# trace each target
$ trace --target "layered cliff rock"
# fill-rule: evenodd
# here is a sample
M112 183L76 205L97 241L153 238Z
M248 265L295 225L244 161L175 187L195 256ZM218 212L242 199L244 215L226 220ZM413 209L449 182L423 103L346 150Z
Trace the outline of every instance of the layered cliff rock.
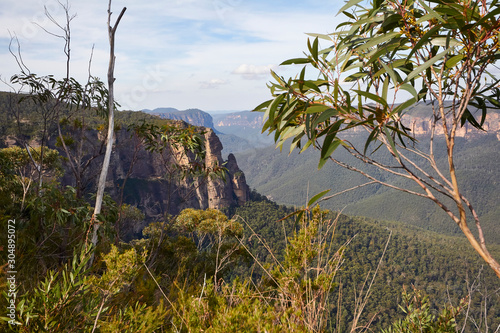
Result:
M141 112L117 112L117 127L105 191L117 202L124 202L138 207L145 213L147 220L166 214L176 214L185 208L205 209L210 208L222 208L247 202L250 191L243 174L232 155L225 161L222 156L223 147L217 135L209 128L199 128L204 137L205 161L196 161L211 167L215 165L224 167L224 178L212 174L205 177L182 177L179 166L188 166L195 161L195 157L181 148L176 149L165 149L162 153L147 151L143 141L131 131L125 129L131 124L126 122L129 117L135 117L132 124L141 124ZM68 138L67 145L72 155L73 165L80 166L77 177L67 159L63 164L65 171L61 181L62 185L68 185L79 188L78 193L85 195L94 192L101 169L104 152L105 132L66 124L63 128L63 135ZM67 157L58 140L55 130L47 139L48 147L59 150L61 156ZM20 145L22 143L13 135L1 137L4 146ZM170 121L183 128L188 126L184 121ZM34 137L29 143L35 147L40 145ZM144 119L148 122L154 122L156 118L148 116ZM159 123L165 124L166 120ZM175 152L176 156L171 155Z
M248 200L250 191L243 173L239 168L234 157L231 154L227 162L222 159L222 144L213 130L204 128L205 152L205 166L225 166L224 177L214 177L182 178L174 165L172 153L167 150L161 154L149 152L141 146L129 132L122 130L117 132L114 151L111 162L112 168L109 174L109 188L114 197L120 196L119 188L126 179L123 196L125 202L138 206L150 217L164 213L176 214L186 207L199 209L214 208L218 209L244 203ZM181 150L176 152L177 163L186 166L194 161L194 156Z
M256 129L260 130L262 126L263 113L244 111L235 113L214 116L214 123L216 128L222 132L227 133L239 134L236 133L248 131L251 129ZM411 133L417 136L426 135L430 135L432 122L432 112L429 106L422 103L418 103L407 111L407 113L404 117L404 124L411 129ZM495 133L500 141L500 114L493 110L489 110L483 128L486 131L481 131L476 129L468 123L458 129L456 135L459 137L468 137L480 135L487 133ZM439 124L436 128L435 135L439 136L444 134L442 128ZM351 129L351 133L355 133L364 132L361 128Z
M240 112L232 113L215 115L213 116L215 125L219 128L229 127L233 126L237 126L245 128L262 128L263 113L254 112L248 111L242 111Z
M482 127L483 127L484 131L479 130L473 127L471 124L467 123L457 129L456 136L465 138L477 136L487 133L495 133L500 141L500 115L494 111L490 111L487 115L486 119ZM426 135L430 135L432 126L432 119L429 117L415 116L410 114L406 115L404 123L410 128L412 133L417 136ZM438 136L443 135L443 128L441 124L437 124L434 134Z
M181 111L174 108L157 108L153 110L144 110L144 112L157 116L163 119L181 120L186 122L192 125L197 126L205 127L214 129L213 119L211 115L208 113L198 109L189 109Z

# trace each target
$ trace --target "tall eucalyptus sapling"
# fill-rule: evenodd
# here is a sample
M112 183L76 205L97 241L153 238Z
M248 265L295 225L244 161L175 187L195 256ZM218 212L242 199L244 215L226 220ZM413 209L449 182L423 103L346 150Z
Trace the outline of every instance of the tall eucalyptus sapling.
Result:
M285 79L273 72L274 81L269 85L273 98L259 105L255 110L265 112L263 131L275 132L275 140L280 147L288 139L292 139L291 150L313 147L320 151L319 168L329 161L366 176L372 182L431 200L443 210L460 228L474 249L500 277L500 266L487 249L479 218L470 201L462 193L456 171L454 155L457 130L467 123L481 131L489 109L500 109L500 80L492 71L500 58L500 5L499 1L447 0L375 0L365 7L361 5L362 0L351 0L339 10L349 19L337 27L337 31L327 35L315 34L313 40L308 41L308 51L304 57L287 60L281 65L304 64L302 71L294 78ZM431 126L431 136L428 146L418 142L405 122L407 109L419 102L426 102ZM369 171L363 170L336 158L335 151L340 146L354 157L385 172L413 182L417 189L389 182ZM436 148L435 139L438 134L445 136L447 162L445 166L438 166L435 155ZM353 144L346 135L355 130L366 133L362 146ZM381 161L372 154L383 146L392 158L390 163ZM475 234L469 229L467 210L473 218L476 228ZM397 99L403 91L410 98L401 103ZM314 70L316 79L309 79L305 69ZM328 47L321 49L319 40L328 42Z
M108 31L110 47L110 55L108 71L108 132L107 137L106 150L97 189L96 200L93 217L92 216L93 227L92 244L95 248L98 240L99 223L97 219L101 211L102 204L106 180L109 167L110 160L113 143L114 135L114 80L115 82L114 73L115 57L114 53L115 37L115 32L122 17L126 10L126 7L124 7L118 17L114 26L111 25L111 0L110 0L108 7Z

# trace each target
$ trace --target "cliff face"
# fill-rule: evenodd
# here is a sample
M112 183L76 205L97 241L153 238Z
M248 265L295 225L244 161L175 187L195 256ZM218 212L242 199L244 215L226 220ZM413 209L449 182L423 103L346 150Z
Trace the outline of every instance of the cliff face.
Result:
M238 126L246 128L262 128L263 113L252 112L248 111L239 112L226 114L215 115L213 116L215 124L218 128L221 128L233 126Z
M214 208L218 209L237 204L242 204L248 200L250 191L243 173L239 168L233 155L229 156L228 161L223 160L221 152L223 147L217 135L210 129L205 129L205 164L209 166L218 165L223 167L226 163L225 180L218 177L188 178L184 179L180 178L178 170L173 166L172 158L167 151L162 154L154 154L147 151L124 129L117 132L114 151L112 158L110 172L108 178L108 187L114 198L120 196L119 189L127 177L123 198L125 202L135 205L144 210L149 217L165 213L176 214L186 207L199 209ZM176 152L178 164L186 166L194 161L194 157L181 150Z
M500 114L493 112L489 112L483 125L484 132L477 129L467 123L462 127L459 127L456 133L456 137L474 137L487 133L496 133L498 139L500 140ZM407 115L404 122L411 130L414 135L430 135L431 133L432 120L428 117L423 117ZM443 129L440 123L436 128L436 135L443 135Z
M181 111L171 108L158 108L153 110L146 110L147 113L158 116L163 119L181 120L186 122L195 126L200 126L214 129L213 119L211 115L208 113L198 109L190 109Z
M219 115L214 116L214 124L217 129L225 133L232 133L238 135L237 131L230 132L230 129L236 129L240 132L250 129L262 129L262 120L263 114L254 112L245 111L235 113ZM415 111L410 110L404 117L403 123L412 130L411 133L418 136L431 134L431 110L421 102L415 107ZM489 133L495 133L500 141L500 114L490 110L483 125L484 130ZM468 123L459 128L456 134L459 137L468 137L480 135L485 133L474 128ZM440 125L436 127L436 135L443 135L442 127ZM351 133L364 132L361 128L351 129Z

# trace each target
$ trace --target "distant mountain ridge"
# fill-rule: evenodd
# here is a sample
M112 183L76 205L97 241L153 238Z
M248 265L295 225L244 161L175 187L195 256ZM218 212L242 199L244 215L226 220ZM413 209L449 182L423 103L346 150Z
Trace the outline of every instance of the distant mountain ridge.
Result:
M262 148L274 145L273 136L262 133L263 119L264 113L260 112L244 111L240 111L210 114L210 113L197 109L190 109L182 111L169 107L163 107L152 110L143 110L146 112L163 118L170 119L182 120L196 126L201 126L212 128L219 137L224 148L222 153L226 157L231 153L238 153L257 148ZM404 119L404 124L411 129L410 134L421 138L430 134L431 130L430 118L428 117L430 106L424 103L418 103L408 109L407 113ZM468 122L457 130L457 137L468 138L474 138L482 136L486 133L495 134L498 140L500 140L500 113L491 109L484 123L483 127L486 132L475 129ZM442 128L440 127L435 129L438 137L442 135ZM357 136L357 131L352 130L353 135Z
M218 136L224 148L223 152L224 156L256 147L264 147L272 144L273 140L265 135L261 135L262 114L249 111L245 111L211 115L209 113L199 109L189 109L181 111L175 108L167 107L162 107L151 110L145 108L142 112L157 116L163 119L182 120L194 126L200 126L213 129Z
M264 114L260 112L245 111L241 111L226 113L219 113L211 115L204 111L197 109L189 109L184 111L180 111L174 108L159 108L152 110L145 110L145 112L159 116L163 118L183 120L193 125L208 127L216 130L216 133L232 134L253 143L255 147L260 147L273 144L272 138L261 132ZM424 103L418 103L407 110L405 117L404 125L411 129L411 133L418 136L430 134L431 128L428 106ZM489 133L495 133L500 141L500 113L490 110L486 119L483 125L483 129ZM467 123L464 126L459 128L456 135L459 137L479 136L485 133L477 130ZM442 135L442 127L436 128L436 135Z
M252 128L261 128L263 120L263 113L248 111L241 111L237 112L222 114L217 114L213 116L215 126L220 128L234 126L238 126Z
M163 107L161 108L157 108L152 110L144 109L143 112L153 115L159 116L160 118L164 119L181 120L195 126L200 126L215 129L213 122L212 116L208 113L199 109L189 109L181 111L177 109L169 107Z

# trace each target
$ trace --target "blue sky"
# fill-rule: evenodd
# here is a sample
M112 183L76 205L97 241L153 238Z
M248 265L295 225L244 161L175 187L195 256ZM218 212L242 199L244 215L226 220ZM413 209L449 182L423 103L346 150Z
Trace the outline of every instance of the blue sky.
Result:
M301 56L306 44L308 32L331 33L342 18L335 15L344 2L311 0L293 1L271 0L267 1L219 0L113 0L114 20L124 5L127 10L117 30L116 41L115 95L123 109L138 109L162 107L174 107L179 109L198 108L208 111L235 110L250 110L270 97L266 84L270 79L269 70L273 69L284 75L293 75L297 68L278 68L278 64L287 59ZM63 41L44 32L40 27L55 33L60 33L44 14L44 5L59 22L64 22L63 11L56 0L0 0L0 75L3 80L7 80L18 71L15 60L9 52L8 47L11 35L16 35L20 43L24 61L31 71L40 75L53 74L57 77L63 77L65 68L63 48ZM70 4L70 12L77 15L71 22L72 42L72 75L83 82L87 78L89 60L93 44L92 74L105 80L109 56L106 25L108 0L74 0ZM8 90L7 86L2 83L0 90Z

